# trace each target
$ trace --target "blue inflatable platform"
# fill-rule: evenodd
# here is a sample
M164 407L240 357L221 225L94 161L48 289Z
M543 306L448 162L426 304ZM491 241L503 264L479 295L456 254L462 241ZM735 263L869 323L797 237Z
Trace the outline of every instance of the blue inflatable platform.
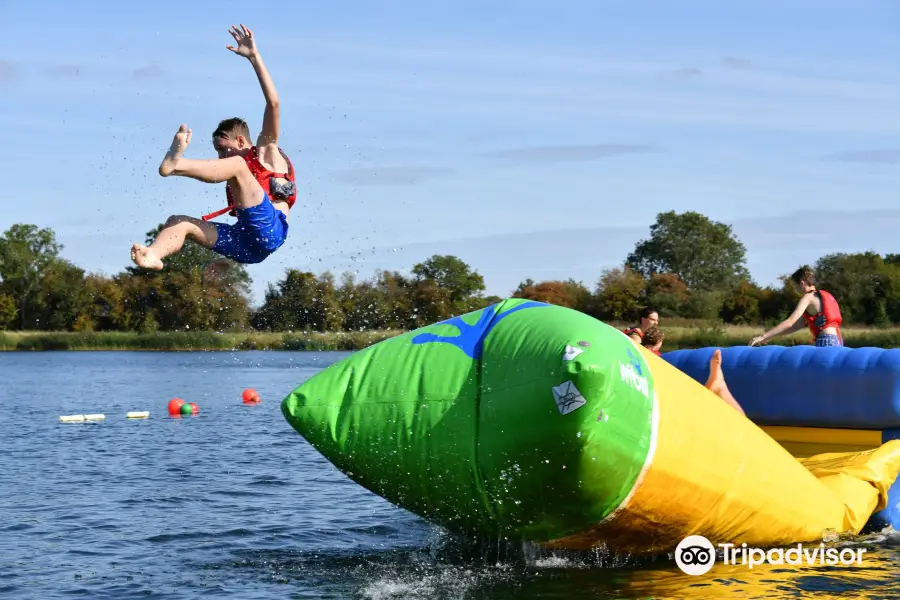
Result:
M861 450L877 446L891 439L900 439L900 349L860 348L819 348L812 346L770 346L757 348L743 347L722 348L722 365L728 387L749 418L788 448L790 444L814 439L821 443L831 441L836 446L851 444ZM666 352L662 356L664 360L703 384L709 375L709 361L716 348ZM887 507L871 518L866 530L879 529L889 525L900 531L900 477L890 489Z

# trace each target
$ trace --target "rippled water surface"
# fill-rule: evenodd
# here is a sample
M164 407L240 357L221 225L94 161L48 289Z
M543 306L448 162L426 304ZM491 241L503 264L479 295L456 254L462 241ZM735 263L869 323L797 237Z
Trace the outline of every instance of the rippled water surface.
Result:
M900 597L900 539L892 533L871 534L849 542L869 548L861 567L716 567L706 576L688 577L666 556L639 562L604 555L539 552L532 548L483 544L477 546L448 538L441 530L365 491L336 470L291 429L280 413L279 401L299 383L346 353L175 353L0 353L0 441L0 596L19 599L92 598L459 598L679 598ZM174 396L199 404L199 416L175 419L166 416L166 402ZM61 414L105 413L106 421L96 423L58 423ZM240 397L245 386L257 389L264 401L259 406L243 406ZM148 420L127 420L126 411L150 410Z

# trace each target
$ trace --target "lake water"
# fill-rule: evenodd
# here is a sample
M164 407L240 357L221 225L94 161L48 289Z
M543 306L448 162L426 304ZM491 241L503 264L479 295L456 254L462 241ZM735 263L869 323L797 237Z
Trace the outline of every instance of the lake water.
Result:
M485 598L675 598L900 597L900 537L893 533L871 534L849 542L868 549L861 567L798 566L726 567L718 563L707 576L691 577L680 572L673 559L664 556L638 563L597 553L541 553L532 548L466 544L359 487L335 469L291 429L280 413L279 403L296 385L347 353L231 352L185 353L73 352L0 354L0 441L0 596L18 599L95 598L240 598L246 600L300 598ZM199 416L175 419L166 415L166 402L174 396L199 404ZM106 413L105 423L57 423L60 414ZM264 402L258 406L243 406L240 393L248 386L258 390ZM126 420L126 411L150 410L148 420Z

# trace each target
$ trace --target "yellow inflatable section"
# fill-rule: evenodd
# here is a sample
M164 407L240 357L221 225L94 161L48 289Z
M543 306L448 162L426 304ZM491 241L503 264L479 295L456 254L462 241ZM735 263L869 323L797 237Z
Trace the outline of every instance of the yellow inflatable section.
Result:
M592 528L542 545L553 548L588 549L602 541L618 550L640 554L670 551L688 535L702 535L714 543L746 544L753 547L770 547L822 540L829 532L857 534L874 511L885 508L888 490L900 471L900 441L891 441L870 450L820 454L797 459L775 439L699 383L655 355L641 348L654 378L658 406L653 416L657 430L655 447L631 496L612 514ZM861 440L860 448L870 444Z

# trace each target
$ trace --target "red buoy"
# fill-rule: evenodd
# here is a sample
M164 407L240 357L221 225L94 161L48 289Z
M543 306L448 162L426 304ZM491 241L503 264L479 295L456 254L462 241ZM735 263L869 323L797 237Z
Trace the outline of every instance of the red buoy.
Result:
M182 399L178 398L174 398L169 401L168 406L168 411L169 415L173 416L181 414L181 408L186 402Z
M189 405L191 409L191 415L195 415L199 414L199 408L197 404L193 402L190 402Z
M258 403L262 400L254 388L248 388L243 391L242 398L244 404L254 404Z

